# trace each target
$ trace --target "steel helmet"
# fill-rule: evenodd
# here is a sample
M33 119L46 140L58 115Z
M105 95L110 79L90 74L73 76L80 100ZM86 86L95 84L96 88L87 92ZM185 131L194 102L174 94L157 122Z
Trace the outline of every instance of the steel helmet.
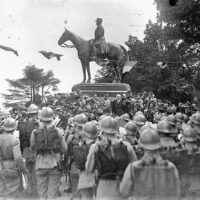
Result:
M157 113L154 115L154 122L157 123L161 120L162 116L161 114Z
M167 115L166 119L169 124L175 126L176 124L176 117L172 114L168 116Z
M161 146L160 139L158 134L154 129L150 128L145 128L147 129L143 129L145 130L141 132L139 141L139 145L145 149L148 150L156 150L160 148Z
M157 126L157 131L163 133L172 133L172 128L169 123L165 120L161 121L160 121Z
M83 125L83 132L85 136L91 139L93 139L97 138L98 131L97 127L94 122L91 121L86 123Z
M85 114L82 113L82 114L77 115L76 120L75 118L76 122L75 124L78 126L83 127L84 124L88 122L88 119Z
M131 121L127 123L124 128L125 128L127 135L136 136L138 129L136 124L132 121Z
M14 131L16 129L17 125L16 120L12 118L8 118L4 120L3 127L2 125L3 130L8 131Z
M197 139L197 131L191 127L186 128L183 132L183 136L185 141L190 142L196 141Z
M141 127L139 132L141 133L142 132L146 129L149 128L156 130L155 125L150 122L148 122L143 126Z
M104 117L101 121L101 125L100 123L101 130L102 130L107 133L114 134L118 132L118 121L117 119L110 116L108 116Z
M28 112L26 113L31 114L35 114L39 112L39 110L38 106L34 105L36 104L31 104L28 108Z
M183 114L179 112L179 114L178 112L175 116L177 121L179 122L183 122L184 118L184 115Z
M143 112L141 111L137 111L135 114L135 116L139 115L143 115Z
M99 122L103 120L102 119L106 117L108 115L101 115L99 118Z
M196 113L192 115L190 120L195 124L200 126L200 114L198 113Z
M2 120L8 117L9 117L9 112L5 111L7 110L3 110L1 111L0 112L0 119Z
M121 114L120 119L121 119L127 122L130 121L130 117L129 114L126 113L122 115Z
M141 126L145 125L146 121L146 117L144 115L140 114L141 115L136 115L134 118L134 120L136 124L137 125Z
M53 120L54 116L54 114L53 110L49 107L43 107L40 113L40 114L39 118L43 121L49 121Z
M169 107L166 109L166 113L170 115L174 112L173 111L171 107Z

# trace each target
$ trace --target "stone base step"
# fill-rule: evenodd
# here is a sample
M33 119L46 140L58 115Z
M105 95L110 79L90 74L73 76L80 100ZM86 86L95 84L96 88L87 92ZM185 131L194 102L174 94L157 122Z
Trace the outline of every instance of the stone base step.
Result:
M82 94L89 94L87 95L91 96L95 93L96 93L98 97L102 97L106 94L109 94L110 97L113 97L117 95L115 94L121 94L126 93L130 91L131 91L131 89L129 85L124 83L80 83L82 84L77 84L72 87L72 92L78 91L78 90L82 91Z

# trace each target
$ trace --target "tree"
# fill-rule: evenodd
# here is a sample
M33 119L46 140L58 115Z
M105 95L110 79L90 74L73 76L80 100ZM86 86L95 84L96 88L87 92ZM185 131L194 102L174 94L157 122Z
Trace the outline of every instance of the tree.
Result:
M157 91L161 88L173 88L173 84L180 90L191 93L195 92L194 85L198 91L199 78L198 74L200 63L199 59L200 53L200 22L200 0L178 0L176 5L172 7L167 0L154 0L157 6L158 11L156 23L149 21L144 32L145 36L143 41L138 40L138 38L133 36L129 36L128 41L124 43L129 47L129 56L130 60L136 60L137 64L124 78L124 82L129 83L133 91L138 92L145 90L152 90ZM106 78L110 72L103 69L97 72ZM161 61L163 65L157 65ZM109 79L101 79L106 81ZM193 88L190 90L187 88ZM182 94L177 92L176 94Z
M59 90L58 89L57 85L60 83L60 80L54 77L54 74L52 70L50 70L43 74L42 78L41 76L41 85L40 83L41 88L41 92L42 100L44 99L44 95L47 94L48 94L49 90L55 91ZM47 88L46 90L44 89Z
M185 41L187 43L191 45L191 44L200 43L200 25L199 27L200 21L200 0L178 0L175 6L170 6L168 2L170 2L167 0L154 0L157 6L157 10L159 11L158 17L160 21L166 23L167 27L170 28L171 36L171 37L181 39Z
M14 103L23 104L28 101L33 102L39 104L44 98L45 94L51 91L58 90L57 86L60 82L60 80L54 77L54 74L52 70L50 70L46 72L45 73L43 69L36 68L35 65L27 65L23 70L23 77L15 80L7 79L5 80L9 83L10 89L8 89L9 94L2 94L6 101L5 106L8 106L13 104Z

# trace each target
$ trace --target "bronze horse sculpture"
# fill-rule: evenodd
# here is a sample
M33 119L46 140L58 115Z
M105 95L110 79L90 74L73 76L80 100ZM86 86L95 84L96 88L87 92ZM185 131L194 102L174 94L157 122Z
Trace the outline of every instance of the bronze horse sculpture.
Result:
M90 83L91 79L90 66L90 62L95 60L90 59L90 47L92 40L87 40L83 39L77 35L66 29L65 29L64 33L63 33L58 42L59 45L64 47L66 41L71 41L77 50L78 52L78 56L80 60L82 65L83 75L83 83L85 83L86 79L86 70L88 74L88 78L87 82ZM115 73L119 83L121 78L120 77L119 66L118 68L119 63L122 63L128 59L128 54L125 48L122 46L118 44L112 43L107 43L107 53L102 55L97 54L97 60L94 61L98 64L99 64L98 60L108 59L107 61L110 65L114 67Z

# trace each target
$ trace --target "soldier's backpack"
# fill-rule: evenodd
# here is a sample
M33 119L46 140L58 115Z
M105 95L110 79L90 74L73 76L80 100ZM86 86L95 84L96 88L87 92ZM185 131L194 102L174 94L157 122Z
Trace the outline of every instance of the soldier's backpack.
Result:
M161 149L161 155L163 158L168 160L172 162L177 168L181 176L187 174L189 169L188 160L188 154L186 149L182 149L174 148L173 147L171 148Z
M195 198L193 199L198 199L198 198L200 194L200 159L200 152L195 150L193 151L188 152L187 164L188 166L188 173L183 176L182 175L182 179L186 182L185 183L182 194L183 193L187 198L187 195L191 195Z
M57 129L53 127L51 128L39 128L34 132L35 142L35 147L34 147L38 155L40 153L53 152L51 151L55 152L55 153L60 151L60 141Z
M85 165L89 151L91 145L94 144L95 141L92 142L88 144L87 145L86 141L83 141L78 144L80 145L74 145L73 148L73 158L77 168L81 170L82 172L85 168Z
M22 149L23 148L29 146L30 146L30 137L32 132L38 125L38 123L34 120L28 120L24 121L19 121L18 124L18 129L20 133L20 137L19 137Z
M163 199L169 199L177 199L177 198L179 194L179 180L176 174L177 174L176 169L169 161L165 160L161 161L158 165L157 163L147 164L142 160L138 160L140 161L135 162L132 164L131 175L134 180L134 194L135 198L148 197L148 199L152 199L156 200Z
M116 176L120 176L119 177L123 176L123 174L126 168L129 163L129 160L127 147L124 143L123 141L118 142L118 143L113 144L112 145L110 140L108 140L108 143L104 144L98 144L98 149L95 155L96 162L97 168L99 172L101 178L107 178L109 179L116 178Z

